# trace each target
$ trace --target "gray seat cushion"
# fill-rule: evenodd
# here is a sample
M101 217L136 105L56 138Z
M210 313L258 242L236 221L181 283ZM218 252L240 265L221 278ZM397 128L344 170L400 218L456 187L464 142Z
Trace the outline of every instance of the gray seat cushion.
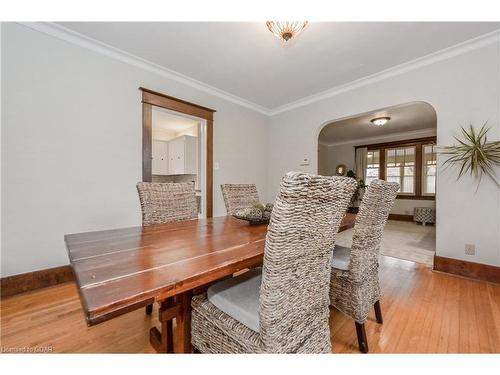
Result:
M254 331L259 332L259 303L260 289L262 277L262 268L256 268L236 277L226 279L209 287L207 291L207 299L220 310Z
M333 268L341 270L347 270L349 269L350 257L351 250L350 248L337 245L335 245L334 248L332 260L332 268Z

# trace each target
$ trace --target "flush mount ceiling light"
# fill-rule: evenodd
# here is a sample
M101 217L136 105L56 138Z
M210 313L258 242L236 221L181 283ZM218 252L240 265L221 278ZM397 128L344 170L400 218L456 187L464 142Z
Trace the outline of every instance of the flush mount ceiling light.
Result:
M269 30L282 41L286 42L296 36L307 26L308 22L306 21L267 21L266 24Z
M391 118L389 117L379 117L371 120L371 124L372 123L377 126L382 126L386 124Z

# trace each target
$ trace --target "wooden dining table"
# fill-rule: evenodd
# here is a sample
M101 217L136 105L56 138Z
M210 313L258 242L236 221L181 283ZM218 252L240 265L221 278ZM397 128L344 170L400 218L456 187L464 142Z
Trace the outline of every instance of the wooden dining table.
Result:
M158 303L161 331L154 327L150 331L150 342L157 351L182 353L191 352L190 322L191 310L190 304L191 296L217 280L228 277L241 270L262 265L267 225L250 225L246 222L229 216L152 225L65 235L65 241L71 264L74 272L81 301L88 325L92 326L137 309ZM344 230L353 226L355 215L347 213L339 230ZM175 331L172 325L175 317Z

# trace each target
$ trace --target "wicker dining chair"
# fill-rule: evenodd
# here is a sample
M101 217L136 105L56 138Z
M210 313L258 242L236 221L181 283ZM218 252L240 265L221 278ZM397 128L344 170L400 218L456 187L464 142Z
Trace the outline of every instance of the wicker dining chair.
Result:
M193 183L161 183L139 182L137 185L142 211L142 219L143 225L160 224L175 221L194 219L198 217L198 211L194 185Z
M351 178L318 176L297 172L288 172L282 180L279 193L274 206L265 242L263 268L251 270L239 276L224 280L209 287L207 293L192 298L192 344L195 349L203 353L331 353L329 321L329 283L334 236L339 227L357 183Z
M221 188L227 213L227 214L232 215L236 211L249 207L259 202L258 192L255 184L221 184Z
M194 185L193 183L160 183L140 182L136 185L139 196L142 212L142 222L143 226L166 223L176 221L194 219L198 217L198 211ZM146 312L149 316L152 312L153 304L146 306Z
M362 200L359 212L356 218L351 248L335 245L333 253L331 278L330 283L330 304L352 318L355 322L359 348L361 352L368 353L368 345L364 323L367 319L370 309L374 307L377 322L382 324L383 322L380 304L380 290L378 274L379 262L379 249L384 228L390 211L394 203L399 188L398 184L375 179L370 184Z

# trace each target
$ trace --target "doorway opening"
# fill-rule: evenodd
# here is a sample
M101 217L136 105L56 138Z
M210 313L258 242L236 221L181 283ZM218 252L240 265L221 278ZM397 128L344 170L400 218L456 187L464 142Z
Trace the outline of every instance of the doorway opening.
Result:
M202 119L167 110L160 107L152 106L152 182L167 183L175 183L192 182L195 188L198 205L198 211L199 217L206 217L205 193L206 155L203 151L206 143L206 121Z
M146 89L140 88L142 92L143 118L143 181L150 182L169 182L173 183L194 182L199 210L199 217L213 217L213 116L214 110Z
M320 131L318 139L318 173L325 175L345 175L356 178L359 182L357 191L351 202L349 210L355 213L361 203L364 190L376 178L399 183L400 189L385 229L380 249L381 254L432 266L435 253L436 182L437 178L436 153L436 135L437 121L435 109L426 102L412 102L352 116L327 123ZM342 246L351 246L352 229L338 234L338 243Z

